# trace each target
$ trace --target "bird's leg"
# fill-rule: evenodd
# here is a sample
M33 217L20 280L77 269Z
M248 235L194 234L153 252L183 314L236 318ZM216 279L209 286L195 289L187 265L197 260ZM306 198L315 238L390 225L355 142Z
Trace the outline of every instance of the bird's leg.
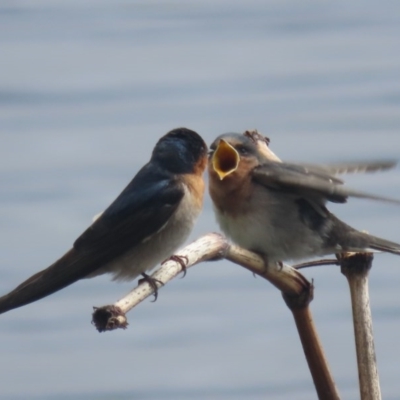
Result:
M161 285L159 286L163 286L165 284L164 283L157 279L153 278L147 274L146 273L142 273L143 278L141 279L139 279L138 283L139 285L143 283L143 282L147 282L153 290L154 292L154 298L153 302L155 302L157 300L158 294L158 287L157 283Z
M268 256L265 254L257 252L253 250L256 253L263 259L264 265L263 270L263 274L266 273L267 269L268 269L269 261ZM253 276L256 278L257 277L256 273L253 272Z
M264 272L267 272L268 266L270 262L268 259L268 256L265 254L260 254L264 261ZM274 263L278 269L278 271L282 271L282 270L284 266L285 265L283 261L275 261L275 263Z
M170 260L173 261L178 262L181 266L183 274L182 278L186 276L187 270L186 266L188 263L189 262L188 257L185 256L173 255L168 258L169 259L164 260L161 264L163 264Z

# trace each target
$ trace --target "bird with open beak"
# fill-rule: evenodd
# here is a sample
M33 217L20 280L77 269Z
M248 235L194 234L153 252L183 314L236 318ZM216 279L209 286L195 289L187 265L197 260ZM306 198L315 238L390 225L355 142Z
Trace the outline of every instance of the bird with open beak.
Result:
M184 128L179 128L171 131L159 139L152 153L150 161L144 166L116 199L75 242L67 253L47 268L37 273L22 283L9 293L0 298L0 313L28 304L51 294L81 279L107 273L113 274L113 280L131 280L141 275L152 285L156 294L157 284L145 273L170 256L188 237L202 208L204 189L203 173L207 163L207 146L201 137L194 131Z
M220 136L211 144L208 163L209 183L209 191L213 202L216 218L223 232L239 246L263 255L269 262L277 262L306 259L312 257L344 252L371 251L379 250L400 255L400 245L356 230L340 220L327 209L326 202L345 203L348 197L356 197L391 202L400 204L400 201L357 191L346 187L335 175L346 172L364 172L388 169L396 164L392 161L384 161L330 165L323 166L294 164L282 162L275 154L268 150L268 141L262 140L262 136L255 131L248 131L243 134L229 133Z

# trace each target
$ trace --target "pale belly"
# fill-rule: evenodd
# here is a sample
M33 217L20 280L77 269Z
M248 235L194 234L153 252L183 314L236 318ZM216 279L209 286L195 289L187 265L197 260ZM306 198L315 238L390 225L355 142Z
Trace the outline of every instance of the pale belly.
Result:
M298 210L292 198L283 196L271 196L267 197L261 192L257 195L253 196L252 200L238 217L221 213L215 210L216 218L223 232L235 243L244 248L263 254L271 261L283 261L298 260L327 254L323 247L323 240L318 233L313 231L300 220ZM258 210L252 214L247 210Z
M113 276L113 280L132 280L144 272L148 272L172 255L187 239L201 210L199 207L195 207L189 191L185 188L186 193L177 210L170 219L158 232L147 238L141 243L95 272L87 277L91 277L110 272Z

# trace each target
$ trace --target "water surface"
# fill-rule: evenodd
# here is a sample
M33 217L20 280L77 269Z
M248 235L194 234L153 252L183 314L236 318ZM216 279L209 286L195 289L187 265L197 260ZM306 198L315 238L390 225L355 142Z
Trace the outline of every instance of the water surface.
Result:
M2 2L0 12L0 293L5 293L34 272L45 267L63 254L91 221L92 216L105 209L146 161L157 139L173 127L184 126L197 130L209 144L220 133L256 128L271 137L273 150L286 160L316 162L377 158L400 158L400 4L396 1L371 2L265 1L205 1L194 5L181 1L42 1L36 2ZM46 299L0 316L0 395L6 399L226 399L307 399L317 398L291 317L274 287L235 265L220 261L191 268L184 280L176 280L162 289L157 303L146 301L129 314L129 330L98 334L90 323L92 306L111 303L129 291L133 284L110 284L108 277L82 281ZM359 398L348 289L344 278L335 267L305 270L306 277L314 279L316 291L312 309L335 378L344 399ZM398 338L400 330L399 308L400 260L391 255L377 255L371 275L371 299L383 398L396 399L400 391ZM348 205L331 208L351 225L399 242L399 209L388 205L352 199ZM350 183L357 188L400 198L399 168L381 175L349 177ZM205 208L191 239L217 229L208 196Z

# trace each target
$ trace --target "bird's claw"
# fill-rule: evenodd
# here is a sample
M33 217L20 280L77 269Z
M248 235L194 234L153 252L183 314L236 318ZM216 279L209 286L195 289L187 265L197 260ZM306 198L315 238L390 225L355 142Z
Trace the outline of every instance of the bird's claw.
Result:
M178 262L181 266L181 267L183 274L182 278L184 278L187 272L187 267L186 267L189 262L188 258L187 256L173 255L167 259L162 262L162 264L166 263L168 261L173 261Z
M155 302L157 300L158 296L158 283L161 287L162 286L165 284L163 282L159 280L152 277L145 273L142 273L143 278L141 279L139 279L138 283L139 285L145 282L147 282L153 290L154 292L154 300L151 302Z

